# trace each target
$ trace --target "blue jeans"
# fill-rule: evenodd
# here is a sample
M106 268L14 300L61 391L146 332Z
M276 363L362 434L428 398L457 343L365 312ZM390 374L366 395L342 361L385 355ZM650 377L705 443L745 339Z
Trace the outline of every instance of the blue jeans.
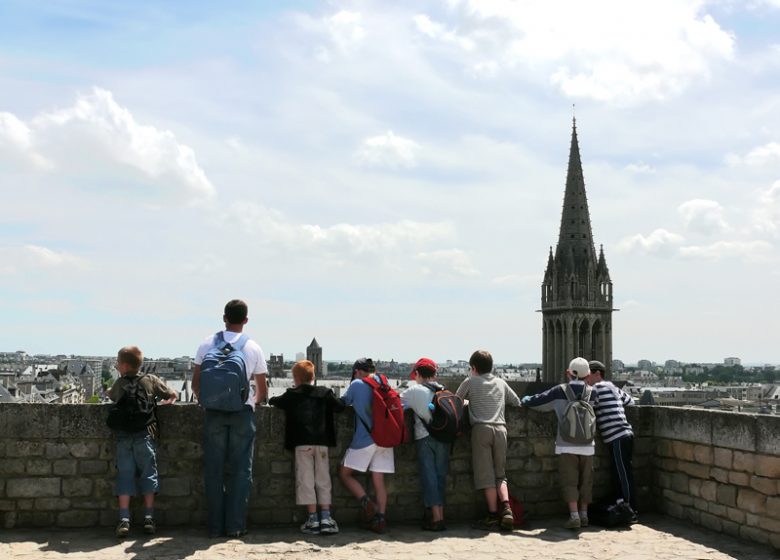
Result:
M236 412L205 411L204 424L204 477L207 506L207 524L209 536L216 536L245 530L249 496L252 484L252 471L253 453L256 429L254 411L247 405L244 410Z
M415 441L420 480L422 488L424 505L428 508L435 506L443 506L445 502L446 480L449 467L450 444L442 442L430 436Z
M117 432L116 462L117 472L115 494L118 496L122 495L135 496L137 492L136 477L138 477L138 485L142 494L156 494L159 490L159 484L156 457L156 446L154 438L145 430L138 432Z

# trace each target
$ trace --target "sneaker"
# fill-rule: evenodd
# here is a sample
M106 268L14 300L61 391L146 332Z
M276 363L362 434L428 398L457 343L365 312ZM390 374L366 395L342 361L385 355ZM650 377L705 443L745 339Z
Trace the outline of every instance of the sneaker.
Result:
M320 533L325 535L336 534L339 532L338 524L337 524L336 520L331 517L320 521Z
M500 528L505 531L511 531L514 526L514 519L513 514L511 508L507 506L502 510L500 518Z
M581 528L581 520L579 517L573 518L571 517L564 523L563 527L569 529L577 529Z
M586 516L580 515L580 527L584 528L589 526L589 521L588 516Z
M428 531L437 532L446 531L446 526L444 520L434 521L428 520L422 525L422 529Z
M497 515L488 514L485 518L481 519L474 524L474 528L475 528L487 531L495 531L499 530L500 526L500 521Z
M386 521L384 515L376 514L373 518L370 524L369 529L377 534L381 534L385 532L386 526Z
M309 534L319 534L321 529L321 525L319 520L317 519L308 518L304 524L302 524L300 528L302 533Z
M377 513L377 506L373 501L369 500L362 506L362 526L365 528L370 529L374 519Z
M237 531L227 532L225 536L231 539L235 539L240 538L246 535L247 535L248 531L246 529L242 529Z
M129 520L121 519L116 528L115 533L116 537L121 538L125 538L129 534L130 526Z

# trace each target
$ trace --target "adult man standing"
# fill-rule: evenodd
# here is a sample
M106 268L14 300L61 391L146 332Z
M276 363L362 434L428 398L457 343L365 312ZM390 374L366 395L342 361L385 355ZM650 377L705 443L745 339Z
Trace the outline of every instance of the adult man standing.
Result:
M250 391L243 405L239 402L239 409L234 411L206 409L204 419L204 476L207 507L207 523L209 537L229 536L235 538L246 534L246 517L252 482L252 463L256 428L254 410L255 406L267 400L267 367L263 352L260 346L242 333L248 319L248 306L244 301L235 299L226 303L223 317L225 329L207 338L198 348L194 362L192 385L193 392L201 400L202 375L209 375L211 371L200 369L205 357L218 347L226 354L234 348L239 348L239 362L243 360L245 373L248 381L254 378L256 390Z
M637 511L636 496L632 468L633 442L633 430L625 415L624 407L635 404L633 398L609 381L604 380L605 367L602 362L591 360L589 364L590 374L586 380L594 389L596 393L596 399L593 404L596 414L597 424L602 440L608 447L610 451L612 478L615 495L618 502L622 501L630 505L633 512ZM637 519L634 512L634 521Z

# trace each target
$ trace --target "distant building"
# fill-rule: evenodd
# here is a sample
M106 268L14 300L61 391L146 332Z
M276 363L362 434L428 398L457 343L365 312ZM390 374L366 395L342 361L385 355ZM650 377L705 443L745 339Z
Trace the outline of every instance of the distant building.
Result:
M306 359L306 355L302 352L297 352L295 355L295 359L296 361L300 361Z
M612 362L612 371L615 372L620 372L625 371L625 365L623 361L618 359L613 359Z
M322 378L324 375L322 357L322 347L317 342L315 337L306 350L306 359L312 362L315 367L315 374L317 378Z
M269 359L267 363L268 371L268 376L274 378L285 377L284 366L284 361L283 354L275 355L271 354Z
M656 366L655 362L649 361L651 360L642 359L638 361L637 366L638 369L648 371L654 371Z
M728 367L737 366L741 366L741 359L737 357L726 357L728 358L724 358L724 365Z
M573 121L570 151L558 242L554 254L551 247L541 289L541 301L543 344L543 373L545 382L560 382L572 357L579 356L603 362L607 368L606 376L611 379L612 353L612 332L613 288L602 248L597 255L594 245L576 129L576 121Z

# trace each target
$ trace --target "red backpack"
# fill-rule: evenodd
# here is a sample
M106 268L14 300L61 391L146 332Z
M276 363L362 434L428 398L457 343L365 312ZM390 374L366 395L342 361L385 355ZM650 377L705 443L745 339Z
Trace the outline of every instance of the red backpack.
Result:
M377 446L384 447L397 447L408 440L408 435L404 418L404 412L398 393L388 384L387 377L378 373L379 381L372 375L361 379L373 389L372 402L372 416L373 426L371 432L372 439Z

